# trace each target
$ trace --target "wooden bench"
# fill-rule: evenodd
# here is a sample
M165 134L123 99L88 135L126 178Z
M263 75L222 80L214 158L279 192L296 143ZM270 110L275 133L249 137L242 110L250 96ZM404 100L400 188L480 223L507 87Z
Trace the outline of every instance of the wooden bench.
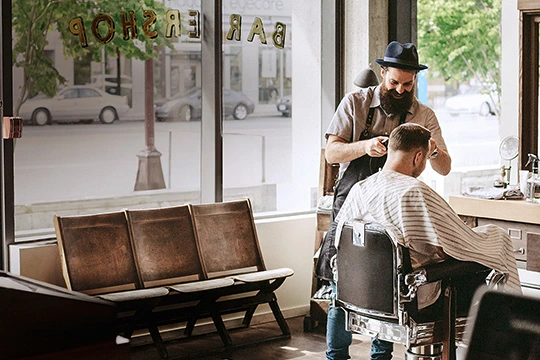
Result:
M286 268L267 270L265 266L256 231L251 205L248 200L212 204L192 205L194 222L200 246L201 258L209 277L213 278L226 276L235 280L235 286L223 289L223 295L243 294L243 297L226 300L221 299L211 305L215 305L221 313L228 313L246 310L243 325L248 327L258 305L266 303L270 306L275 318L279 325L283 335L290 335L290 331L278 305L275 291L289 276L293 275L293 269ZM254 295L249 294L256 291Z
M245 312L243 324L248 327L258 305L268 303L284 336L290 336L290 331L277 303L275 291L293 271L287 268L266 270L258 240L250 200L200 205L187 205L155 209L132 210L110 213L79 216L55 216L54 220L62 263L63 272L68 289L82 292L114 302L118 307L119 316L131 310L130 316L122 316L124 336L130 337L134 329L147 327L162 358L167 358L167 353L157 326L186 321L185 335L190 336L197 320L204 317L211 317L225 346L232 346L232 341L222 319L223 314Z
M153 310L162 298L167 296L169 291L165 288L142 289L132 249L132 243L128 225L124 212L112 212L93 215L75 216L64 217L54 216L54 221L60 253L64 278L68 289L96 296L115 303L120 324L128 324L123 327L123 335L130 339L136 323L145 323L157 347L161 357L166 358L167 354L157 327L153 322L151 314Z
M214 301L220 296L216 289L234 285L234 280L230 278L224 278L208 280L202 265L190 206L186 205L174 207L136 210L124 210L130 227L133 248L143 287L150 288L157 286L167 287L170 296L161 302L162 308L166 304L182 305L167 310L158 312L155 317L158 322L167 323L174 317L176 321L187 320L188 324L185 330L185 335L190 336L202 306L201 302ZM230 345L231 341L219 313L212 311L210 314L225 345Z

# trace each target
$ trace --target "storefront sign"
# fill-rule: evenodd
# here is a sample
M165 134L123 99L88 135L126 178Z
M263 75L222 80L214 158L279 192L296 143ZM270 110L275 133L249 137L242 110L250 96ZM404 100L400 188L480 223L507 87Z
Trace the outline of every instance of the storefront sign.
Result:
M109 43L115 37L115 24L113 18L107 14L99 14L92 19L91 32L97 41L103 44ZM138 34L137 19L133 10L128 12L121 12L123 40L138 39ZM181 36L181 18L179 10L168 10L166 14L166 19L167 23L165 35L168 38ZM82 47L88 47L87 34L82 17L76 17L69 22L69 30L73 35L78 36ZM229 28L226 37L229 40L241 41L242 21L242 16L238 14L230 14ZM157 31L151 29L156 22L157 18L156 13L152 10L145 10L142 22L142 30L147 37L153 39L158 36ZM189 15L187 33L189 38L200 38L200 12L196 10L188 10ZM255 17L246 41L252 42L256 34L262 44L267 44L265 29L261 18ZM272 38L274 46L279 49L283 49L285 45L286 24L276 21Z

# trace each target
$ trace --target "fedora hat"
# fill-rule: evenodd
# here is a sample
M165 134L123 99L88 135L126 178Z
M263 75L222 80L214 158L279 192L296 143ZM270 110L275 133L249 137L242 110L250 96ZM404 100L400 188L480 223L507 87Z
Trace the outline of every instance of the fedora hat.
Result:
M375 62L381 66L392 67L409 70L423 70L428 68L427 66L418 63L418 54L415 45L411 43L402 44L396 41L392 41L386 48L384 59L376 59Z

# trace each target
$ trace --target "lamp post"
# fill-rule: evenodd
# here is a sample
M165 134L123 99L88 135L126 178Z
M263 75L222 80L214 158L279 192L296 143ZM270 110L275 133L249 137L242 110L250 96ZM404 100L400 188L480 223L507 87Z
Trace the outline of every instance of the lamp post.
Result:
M156 149L154 144L155 136L154 125L155 121L154 106L154 99L153 58L145 60L145 140L146 148L140 151L137 155L139 159L137 177L134 189L135 191L144 190L162 189L165 188L165 183L161 163L161 153Z

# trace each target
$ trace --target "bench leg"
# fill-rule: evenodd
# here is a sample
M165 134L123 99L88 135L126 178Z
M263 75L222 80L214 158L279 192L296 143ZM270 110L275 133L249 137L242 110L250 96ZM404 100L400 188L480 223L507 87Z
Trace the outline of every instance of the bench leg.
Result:
M275 318L279 325L281 330L284 335L290 335L290 329L283 315L277 302L277 299L274 294L274 298L273 300L269 302L269 307L270 306Z
M217 331L220 336L223 343L225 347L229 347L232 345L232 341L228 332L225 326L216 303L212 302L206 306L206 307L210 314Z
M192 334L197 321L204 309L206 302L204 301L200 301L197 305L192 316L188 319L186 326L184 330L184 335L187 337L191 337Z
M123 333L123 337L130 339L138 323L145 322L148 315L145 313L149 310L145 308L141 308L137 310L136 310L132 317L131 318L130 323L127 328Z
M191 336L195 326L197 320L197 316L192 316L188 321L185 328L184 333L184 334L186 337L190 337Z
M153 318L153 310L159 301L158 299L147 303L138 310L136 312L133 317L133 324L124 334L128 339L131 338L133 331L139 320L146 326L156 347L158 352L161 359L168 359L168 353L158 328Z
M135 325L135 321L131 321L131 326L130 324L125 332L124 330L123 337L125 337L127 339L131 339L132 333L133 335Z
M148 329L155 345L158 351L159 355L161 359L168 359L168 353L158 329L156 325L152 322L151 324L148 324Z
M257 305L253 305L248 308L244 316L243 321L243 326L248 327L249 327L252 319L257 307L258 307Z

